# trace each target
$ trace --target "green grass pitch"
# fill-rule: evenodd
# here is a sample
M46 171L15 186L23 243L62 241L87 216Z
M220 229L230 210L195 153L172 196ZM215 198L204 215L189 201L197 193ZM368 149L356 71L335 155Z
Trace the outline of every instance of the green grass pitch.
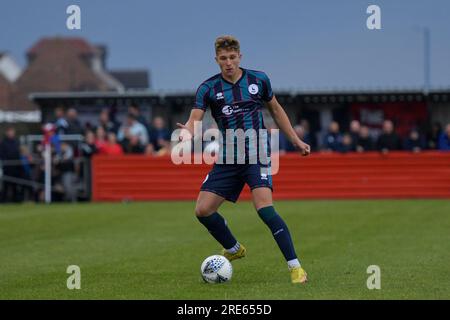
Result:
M206 256L219 253L219 246L194 216L194 202L161 202L104 204L0 205L0 299L450 299L450 200L376 200L369 201L277 201L275 207L288 224L298 253L309 276L309 282L305 286L291 285L285 262L268 229L258 217L250 202L227 203L219 210L227 220L234 234L248 249L247 257L233 262L234 271L232 280L224 284L204 284L200 277L200 264ZM366 285L368 265L378 265L381 269L381 290L369 290ZM65 272L69 265L78 265L81 269L81 290L68 290L65 284L70 275Z

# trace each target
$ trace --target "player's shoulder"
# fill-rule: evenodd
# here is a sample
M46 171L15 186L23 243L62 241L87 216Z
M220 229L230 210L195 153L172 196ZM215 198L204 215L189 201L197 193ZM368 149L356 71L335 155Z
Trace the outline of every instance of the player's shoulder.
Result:
M220 80L220 73L219 73L205 80L200 84L199 88L203 87L207 87L208 89L214 87L215 83Z
M264 80L268 80L269 78L267 74L263 71L258 70L246 69L247 72L252 75L256 77L257 78Z

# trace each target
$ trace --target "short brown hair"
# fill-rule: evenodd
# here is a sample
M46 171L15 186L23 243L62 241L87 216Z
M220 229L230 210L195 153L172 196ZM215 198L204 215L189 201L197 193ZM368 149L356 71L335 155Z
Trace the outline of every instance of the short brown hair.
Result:
M216 39L215 44L215 49L216 55L219 50L223 49L228 50L235 50L239 52L240 50L240 45L238 40L234 37L230 35L226 35L224 36L220 36Z

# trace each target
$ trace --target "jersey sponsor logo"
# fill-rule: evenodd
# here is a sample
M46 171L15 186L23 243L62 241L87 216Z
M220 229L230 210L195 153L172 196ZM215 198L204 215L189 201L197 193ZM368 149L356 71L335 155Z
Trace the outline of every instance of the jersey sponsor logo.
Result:
M248 90L250 94L257 94L259 90L258 86L255 84L251 84L250 86L249 84Z
M222 113L226 115L230 115L233 114L233 107L229 105L227 105L222 108Z
M222 92L218 92L216 95L216 100L224 99L223 93Z

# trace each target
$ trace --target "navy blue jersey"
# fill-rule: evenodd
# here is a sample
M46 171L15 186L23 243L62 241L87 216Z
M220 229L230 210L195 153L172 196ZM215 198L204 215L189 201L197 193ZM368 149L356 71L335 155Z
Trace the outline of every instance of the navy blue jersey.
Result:
M262 112L264 105L264 101L268 102L273 98L273 94L270 81L268 77L264 72L245 69L241 68L243 73L240 79L234 84L224 79L220 73L210 78L202 83L197 90L194 109L201 109L206 111L209 106L212 115L215 120L222 135L223 140L220 144L221 147L222 163L226 163L226 144L234 144L234 163L239 163L237 159L244 157L246 164L253 154L253 156L263 151L265 155L269 155L270 151L268 135L263 134L262 139L266 139L264 145L259 141L254 140L250 135L245 138L245 149L240 152L241 149L237 146L237 139L227 139L226 130L231 129L235 130L238 129L249 132L248 129L253 129L257 138L261 138L261 129L265 130Z

